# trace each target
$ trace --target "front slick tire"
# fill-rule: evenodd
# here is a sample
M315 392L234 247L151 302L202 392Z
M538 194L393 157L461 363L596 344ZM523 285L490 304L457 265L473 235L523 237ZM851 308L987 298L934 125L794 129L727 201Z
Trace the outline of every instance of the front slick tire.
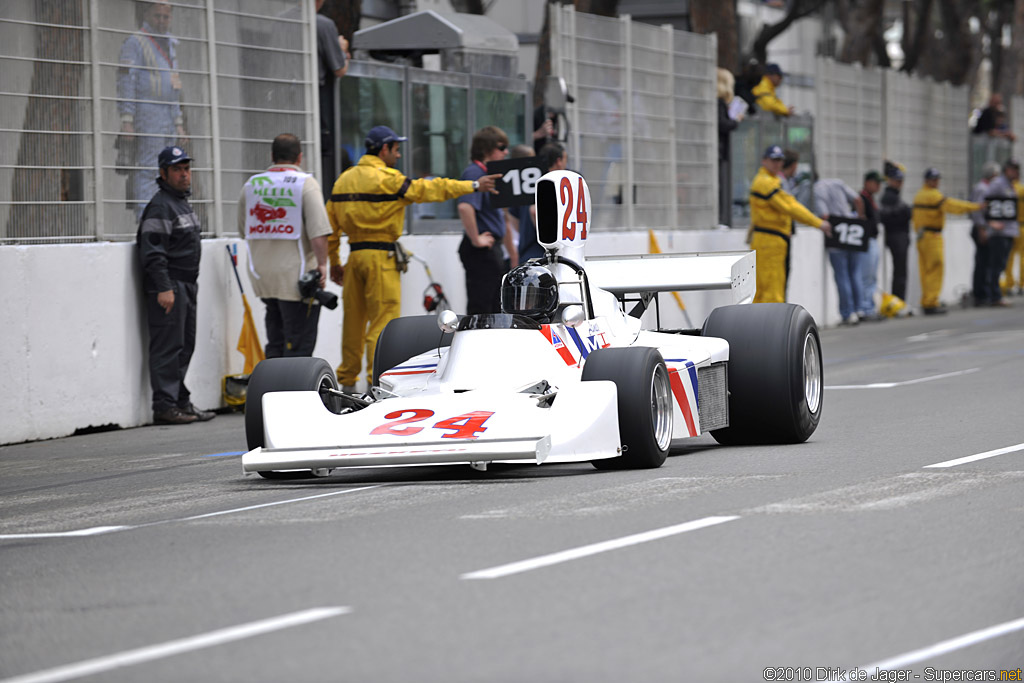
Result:
M705 323L702 335L722 338L729 342L730 358L728 363L729 427L712 431L712 437L721 444L732 445L803 443L816 431L820 418L823 400L823 367L819 333L813 318L802 306L782 303L731 305L714 309Z
M265 446L263 405L262 401L263 395L269 392L288 391L320 391L326 407L336 413L339 408L338 399L322 391L328 388L339 389L335 374L328 362L320 358L295 357L268 359L260 362L251 374L246 393L245 422L247 443L250 450ZM310 470L290 470L286 471L259 471L259 475L268 479L301 479L315 476Z
M588 356L582 372L582 381L603 380L613 381L617 388L617 404L620 438L625 451L620 457L590 461L598 469L644 469L661 467L667 457L671 443L673 414L672 395L668 373L661 354L656 348L642 347L598 349Z

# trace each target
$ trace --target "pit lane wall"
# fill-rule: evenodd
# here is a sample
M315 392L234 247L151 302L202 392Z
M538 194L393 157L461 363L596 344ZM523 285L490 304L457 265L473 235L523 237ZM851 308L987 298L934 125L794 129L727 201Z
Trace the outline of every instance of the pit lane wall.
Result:
M0 246L0 287L5 294L0 306L0 328L4 344L0 348L0 374L5 380L0 396L0 445L65 436L90 427L113 426L128 428L151 422L144 317L134 243ZM242 303L224 246L238 240L212 239L203 241L196 350L186 380L198 407L221 407L221 380L224 375L241 373L244 358L235 348L243 317ZM822 327L838 324L837 294L819 231L802 227L794 241L789 300L804 305ZM457 256L460 235L405 236L402 243L428 262L456 312L465 311L464 272ZM946 221L946 273L942 297L945 302L957 302L969 286L974 251L967 221ZM745 249L742 230L696 230L655 232L663 253ZM726 292L683 293L689 324L670 294L661 294L660 311L663 328L699 327L713 307L730 303ZM587 247L590 255L640 254L649 252L647 232L594 232ZM340 329L342 308L322 312L316 354L336 366L340 359ZM429 281L421 265L414 262L403 279L403 315L423 314L422 293ZM914 249L910 250L909 299L916 304L920 298ZM266 341L262 302L249 296L261 340ZM241 258L239 268L247 292L252 292ZM885 262L879 267L887 282L891 267ZM653 310L644 315L649 327L654 325ZM237 448L244 449L244 436L239 432Z

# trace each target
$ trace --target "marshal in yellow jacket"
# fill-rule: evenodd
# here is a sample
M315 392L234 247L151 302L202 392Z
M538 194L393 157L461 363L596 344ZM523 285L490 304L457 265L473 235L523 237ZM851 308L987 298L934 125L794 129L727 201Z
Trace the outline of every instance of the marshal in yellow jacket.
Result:
M751 90L756 102L763 110L782 116L790 116L790 109L778 98L775 92L775 86L767 76L764 76L758 84Z
M912 221L916 230L941 230L944 226L944 213L964 214L979 210L982 205L972 202L965 201L950 197L945 197L939 189L925 186L915 196L913 206Z
M944 196L938 188L926 185L915 196L913 205L912 220L918 236L917 243L920 282L922 291L921 304L925 313L938 313L946 311L940 304L940 296L944 274L944 241L942 235L946 213L964 214L981 209L982 205Z

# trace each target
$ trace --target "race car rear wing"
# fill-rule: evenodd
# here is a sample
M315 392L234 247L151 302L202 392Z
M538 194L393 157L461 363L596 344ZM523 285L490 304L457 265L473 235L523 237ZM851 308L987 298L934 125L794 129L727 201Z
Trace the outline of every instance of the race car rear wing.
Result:
M586 269L591 285L612 293L620 298L626 294L647 294L675 291L731 290L733 303L750 303L755 293L755 253L751 251L727 252L674 254L651 254L620 256L586 257Z

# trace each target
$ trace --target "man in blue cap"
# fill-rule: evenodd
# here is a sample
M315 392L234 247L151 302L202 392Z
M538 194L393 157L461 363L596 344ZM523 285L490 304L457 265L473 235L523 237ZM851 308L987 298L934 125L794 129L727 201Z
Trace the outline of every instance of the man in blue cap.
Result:
M365 352L368 381L373 375L372 364L378 337L386 324L400 315L401 273L397 259L400 249L396 244L402 232L406 207L412 203L445 201L475 192L492 192L500 174L484 175L477 180L465 181L446 178L410 179L394 167L401 157L400 144L408 139L386 126L381 125L370 129L365 141L366 152L359 162L342 173L334 184L326 209L333 231L328 240L331 280L343 287L342 361L337 370L337 377L344 390L354 393ZM348 237L350 252L346 266L341 265L339 247L342 232Z
M191 186L191 157L179 146L169 146L158 154L159 170L158 191L143 210L137 234L138 252L142 269L149 337L149 364L154 420L157 424L184 424L212 419L215 413L196 409L184 380L195 345L197 288L201 251L201 229L199 219L188 202Z
M783 79L783 73L780 67L774 63L769 63L765 66L764 75L759 83L753 88L752 92L759 107L764 110L777 115L787 117L794 113L794 107L786 105L778 98L775 91Z

